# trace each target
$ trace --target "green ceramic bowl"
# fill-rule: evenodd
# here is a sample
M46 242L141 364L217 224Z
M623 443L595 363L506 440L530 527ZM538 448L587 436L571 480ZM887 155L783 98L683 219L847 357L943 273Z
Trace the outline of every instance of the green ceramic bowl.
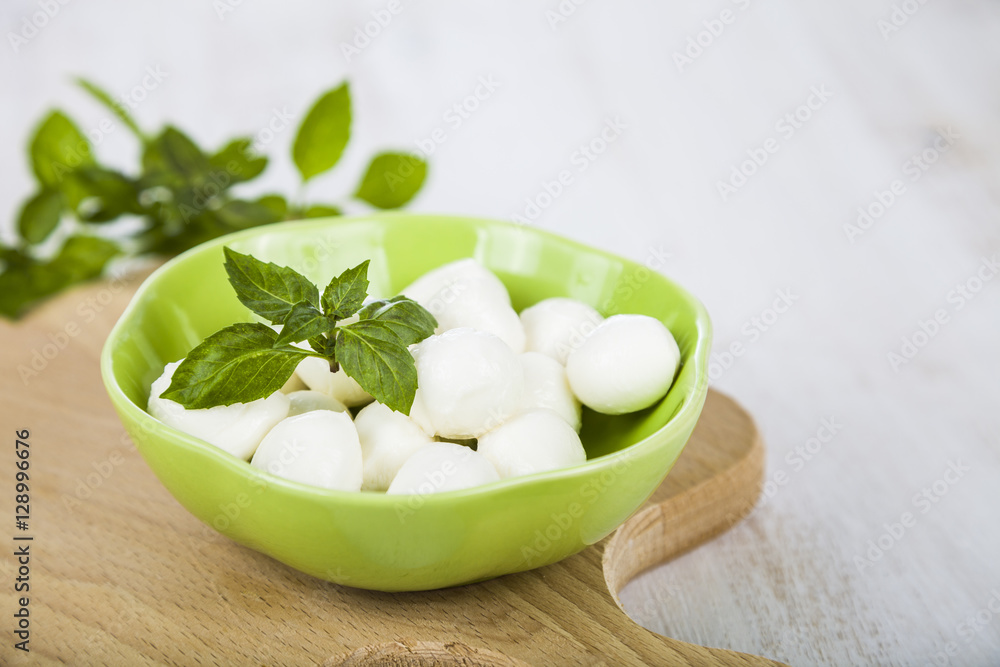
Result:
M535 229L498 222L427 215L381 214L368 216L285 223L256 228L205 243L166 263L145 281L111 333L102 352L102 377L115 409L150 467L174 497L197 518L234 540L313 576L349 586L386 591L427 590L479 581L556 562L605 537L642 505L669 472L694 428L706 397L711 325L702 304L674 283L641 265ZM551 296L569 296L594 305L604 314L641 313L661 319L674 334L682 352L682 366L668 395L653 407L635 414L611 417L584 410L582 437L589 461L575 467L497 482L478 488L424 496L396 496L323 490L274 477L200 440L163 425L145 412L149 387L167 362L179 359L206 336L231 323L251 320L247 309L238 302L223 270L223 245L298 270L319 284L368 258L373 293L390 296L427 270L458 258L475 257L504 280L517 310Z

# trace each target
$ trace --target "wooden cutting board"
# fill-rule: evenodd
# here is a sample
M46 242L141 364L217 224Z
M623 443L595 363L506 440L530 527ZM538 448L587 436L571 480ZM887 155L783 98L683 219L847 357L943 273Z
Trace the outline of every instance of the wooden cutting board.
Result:
M645 630L625 615L616 593L638 573L693 548L730 528L753 508L762 482L764 449L752 420L734 401L712 391L694 435L671 474L642 510L604 541L555 565L470 586L423 593L386 594L352 589L314 579L222 537L188 514L159 484L125 434L105 394L99 372L99 352L106 336L142 277L90 285L62 295L16 325L0 323L4 444L0 458L0 511L8 542L3 548L0 664L150 665L155 664L382 665L777 665L763 658L683 643ZM15 431L30 430L30 520L26 532L14 528ZM30 595L30 654L13 649L13 613L21 596ZM12 592L19 568L12 545L30 544L29 593Z

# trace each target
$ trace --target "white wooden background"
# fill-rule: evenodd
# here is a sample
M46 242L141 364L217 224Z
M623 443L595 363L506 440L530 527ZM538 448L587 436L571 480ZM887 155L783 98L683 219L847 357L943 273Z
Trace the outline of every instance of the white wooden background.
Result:
M1000 657L1000 280L976 284L982 261L1000 250L1000 3L989 0L795 2L791 0L716 0L706 3L563 1L565 20L554 20L558 1L488 3L400 1L401 12L349 63L340 48L386 1L342 3L246 0L122 3L100 0L68 3L15 54L8 37L39 7L37 0L5 0L2 11L0 128L3 234L31 185L22 147L34 121L50 105L64 106L89 130L106 116L69 84L70 74L86 74L119 94L141 86L148 67L166 75L144 92L135 114L147 128L169 118L211 146L237 131L256 133L278 108L300 116L317 92L349 76L355 97L355 135L341 168L310 186L313 199L331 200L348 191L375 148L412 148L439 126L447 138L431 156L431 179L412 209L504 218L520 213L564 169L574 180L534 222L540 226L642 261L669 253L662 270L701 296L715 320L717 353L742 342L743 353L713 381L755 413L770 448L770 501L730 534L633 582L623 595L629 612L645 626L682 640L764 654L797 665L998 665ZM771 137L779 149L725 202L716 184ZM906 191L852 244L843 228L898 178ZM886 358L942 308L948 320L911 361L894 371ZM273 165L258 189L294 189L289 130L273 139ZM731 22L681 72L673 56L726 9ZM938 129L959 136L915 182L905 161L933 146ZM576 151L616 118L625 128L582 172ZM137 149L118 125L98 146L109 161L128 166ZM481 77L498 84L459 125L444 118L448 109L474 94ZM809 99L814 86L831 94L793 133L775 125ZM878 21L891 21L894 3L915 13L886 36ZM795 298L775 319L767 309L785 289ZM841 426L827 442L812 441L826 418ZM979 291L960 308L953 289L968 282ZM880 538L886 553L876 561L860 561ZM892 527L906 511L915 518L903 531ZM811 445L808 462L794 451ZM926 486L936 502L918 498Z

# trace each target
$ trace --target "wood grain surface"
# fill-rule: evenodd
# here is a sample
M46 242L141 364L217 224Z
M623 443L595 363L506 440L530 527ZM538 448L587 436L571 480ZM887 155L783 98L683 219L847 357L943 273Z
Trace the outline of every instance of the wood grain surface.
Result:
M734 525L753 507L762 482L763 448L752 420L732 400L712 391L699 425L673 472L641 511L605 541L555 565L474 585L422 593L388 594L346 588L315 579L225 539L190 516L160 485L130 443L105 396L97 365L102 341L136 285L132 280L92 285L61 296L18 325L1 324L3 430L12 446L15 430L29 429L32 507L29 530L17 534L31 537L30 654L13 650L7 627L0 653L1 664L151 665L155 664L386 665L776 665L768 659L678 642L645 630L625 615L616 593L639 572L689 550ZM0 560L4 581L12 581L19 565L6 547ZM7 626L17 600L6 584L1 597ZM0 461L0 480L14 477L13 455ZM12 500L5 494L0 511L12 518ZM32 350L39 350L42 358L30 374Z

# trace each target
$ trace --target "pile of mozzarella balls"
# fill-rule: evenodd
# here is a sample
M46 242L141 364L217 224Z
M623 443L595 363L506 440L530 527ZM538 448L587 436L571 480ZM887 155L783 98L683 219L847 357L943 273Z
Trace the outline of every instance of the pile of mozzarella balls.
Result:
M587 460L580 438L581 404L604 414L624 414L651 406L668 393L681 357L672 333L657 319L640 315L616 315L605 319L589 305L569 298L549 298L516 314L503 282L474 259L463 259L432 270L401 291L432 313L440 324L434 335L410 347L417 368L418 386L409 417L377 402L342 370L331 373L327 362L313 356L302 361L285 387L266 398L243 404L191 410L162 397L179 362L169 364L152 386L147 411L161 422L202 439L276 476L329 489L383 491L390 494L424 494L462 489L508 478L571 466Z

